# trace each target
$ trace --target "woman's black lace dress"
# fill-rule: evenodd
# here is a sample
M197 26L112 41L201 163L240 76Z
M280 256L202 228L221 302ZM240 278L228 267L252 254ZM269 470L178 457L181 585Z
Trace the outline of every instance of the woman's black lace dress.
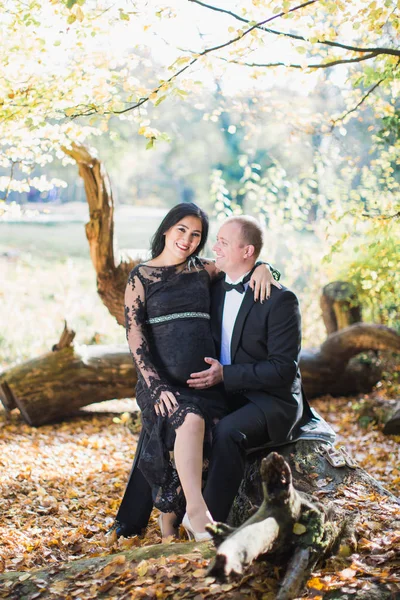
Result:
M209 454L212 423L227 413L225 401L222 391L215 388L200 391L189 388L186 383L191 373L204 370L207 366L203 357L216 357L210 326L210 276L198 258L176 266L158 267L141 264L130 272L125 298L125 308L127 337L138 375L136 399L141 410L143 427L147 435L138 462L138 466L151 486L155 506L164 512L182 513L185 502L173 460L173 450L175 438L175 429L181 425L189 412L203 416L206 426L204 451L205 465ZM173 392L180 405L172 415L163 417L155 414L154 406L163 390Z

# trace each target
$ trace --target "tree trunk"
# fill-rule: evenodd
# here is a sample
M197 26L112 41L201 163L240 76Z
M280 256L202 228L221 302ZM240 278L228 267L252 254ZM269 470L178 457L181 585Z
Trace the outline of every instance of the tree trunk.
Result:
M362 314L355 287L351 283L338 281L327 284L323 289L320 301L322 316L326 329L328 335L355 323L362 322Z
M88 239L91 259L96 272L97 280L97 290L104 304L120 325L125 325L124 310L124 293L129 273L139 261L125 258L116 263L114 252L114 208L112 192L109 178L104 166L98 159L94 150L82 145L72 144L71 148L64 148L64 152L76 161L79 168L79 174L83 178L89 209L90 220L86 225L86 235Z
M216 557L210 568L210 573L222 581L240 573L259 556L273 565L284 566L285 571L276 600L290 600L302 594L302 588L312 571L330 555L338 552L341 548L348 555L356 549L357 520L361 515L361 537L365 535L362 523L378 517L373 502L365 504L366 498L372 498L384 507L385 514L392 514L391 524L387 526L387 535L398 528L399 500L353 462L345 450L341 456L353 467L345 466L333 468L326 458L325 446L319 442L302 440L279 448L276 452L264 450L249 456L246 463L246 473L228 519L228 526L217 523L209 528L217 547ZM392 598L394 588L383 583L376 586L377 598ZM369 598L358 593L354 591L354 598ZM358 500L359 507L353 503Z

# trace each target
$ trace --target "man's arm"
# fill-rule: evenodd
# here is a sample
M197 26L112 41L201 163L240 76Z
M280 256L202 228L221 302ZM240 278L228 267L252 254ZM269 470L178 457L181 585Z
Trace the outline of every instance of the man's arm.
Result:
M236 364L222 366L217 359L205 358L205 362L209 364L210 368L198 373L193 373L187 383L192 388L203 389L223 382L227 392L250 390L262 390L266 391L271 389L291 386L295 378L298 366L298 357L301 338L301 320L298 301L295 295L289 290L285 290L275 301L271 307L268 322L268 330L265 334L266 352L269 359L250 363Z
M298 366L298 359L301 336L301 320L298 301L295 295L290 290L286 290L278 296L271 307L268 319L268 332L266 332L266 344L268 359L251 363L227 365L223 367L223 378L226 391L231 392L245 389L250 390L271 390L282 387L290 386L294 381Z

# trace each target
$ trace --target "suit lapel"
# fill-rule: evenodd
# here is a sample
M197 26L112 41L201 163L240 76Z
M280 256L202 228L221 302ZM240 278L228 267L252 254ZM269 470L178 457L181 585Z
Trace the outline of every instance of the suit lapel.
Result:
M231 360L232 364L234 363L235 355L237 351L242 331L244 326L245 320L250 310L254 304L253 290L249 286L245 294L245 296L238 312L233 330L231 342Z
M211 325L212 333L216 348L218 359L220 355L221 345L222 320L223 310L225 299L225 291L222 286L222 281L219 281L213 284L212 290L211 313Z

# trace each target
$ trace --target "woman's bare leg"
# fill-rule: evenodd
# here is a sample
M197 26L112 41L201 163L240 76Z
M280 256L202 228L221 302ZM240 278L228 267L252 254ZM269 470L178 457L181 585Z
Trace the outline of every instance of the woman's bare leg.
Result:
M177 533L177 529L174 525L176 520L176 514L172 512L173 513L166 513L160 512L162 524L162 535L163 539L171 536L175 536Z
M190 412L186 417L184 422L176 431L176 437L174 449L174 455L175 463L180 480L186 499L186 509L191 525L196 532L200 533L205 531L205 525L211 521L206 517L207 507L202 495L201 487L202 481L203 451L203 447L205 428L204 420L199 416Z

